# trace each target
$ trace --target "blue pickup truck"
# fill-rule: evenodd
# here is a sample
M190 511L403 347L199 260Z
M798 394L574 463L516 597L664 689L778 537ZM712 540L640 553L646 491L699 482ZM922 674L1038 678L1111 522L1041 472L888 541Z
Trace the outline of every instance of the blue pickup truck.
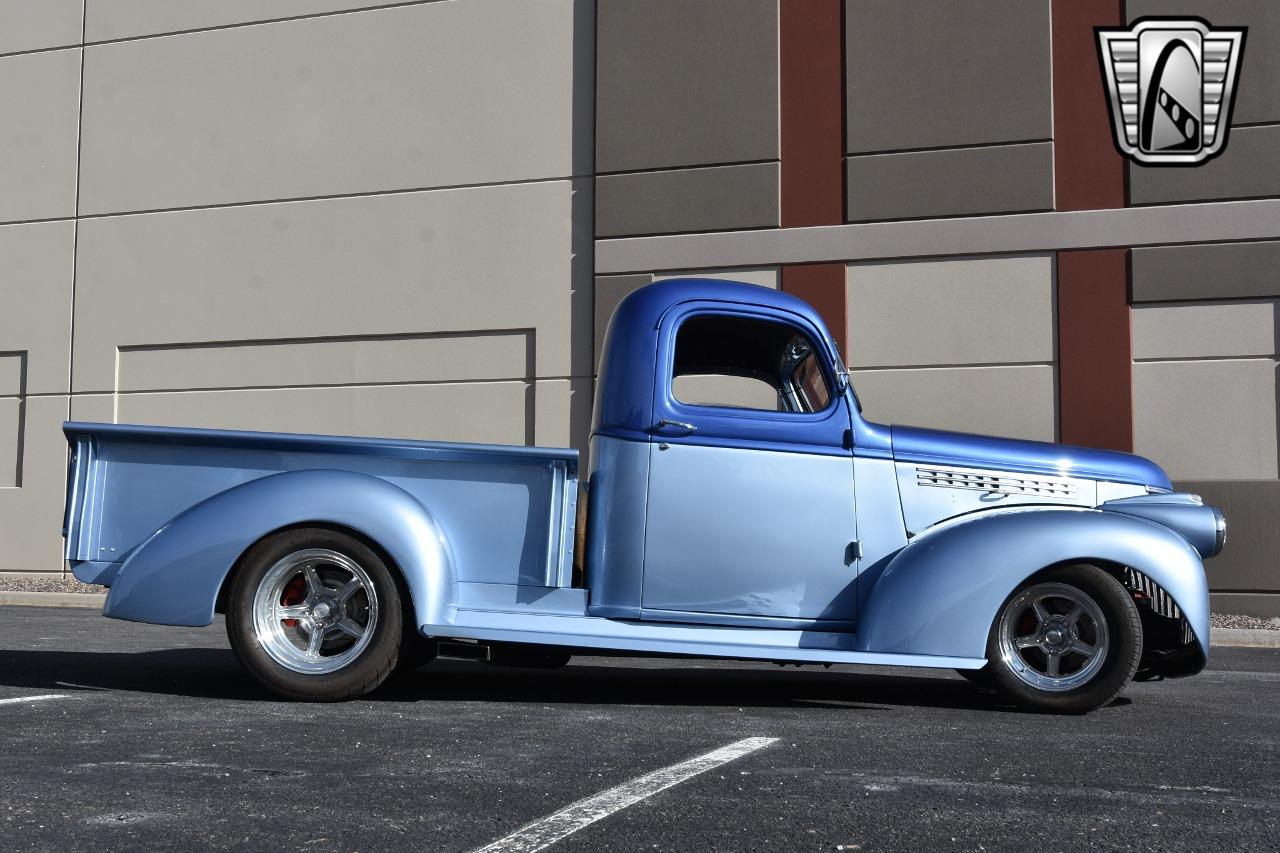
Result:
M642 287L617 307L604 342L585 479L575 450L82 423L64 425L71 449L64 530L67 557L80 580L110 587L105 616L151 623L203 627L223 612L232 648L251 674L277 694L302 700L338 700L366 694L398 668L442 655L546 667L564 664L575 648L811 664L869 664L953 669L1028 709L1082 713L1111 701L1130 680L1191 675L1204 668L1209 640L1208 592L1202 560L1222 550L1226 528L1221 512L1174 490L1160 466L1129 454L873 423L865 419L834 342L817 313L803 301L764 287L707 279L680 279Z

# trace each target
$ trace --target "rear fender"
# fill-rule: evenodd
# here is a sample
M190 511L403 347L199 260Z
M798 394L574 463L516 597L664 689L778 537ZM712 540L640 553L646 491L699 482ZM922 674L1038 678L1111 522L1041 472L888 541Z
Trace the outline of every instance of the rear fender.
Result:
M380 546L400 568L410 592L417 625L445 623L456 593L456 571L447 538L432 514L405 490L373 476L334 470L304 470L275 474L231 488L196 505L171 520L129 555L113 582L104 612L112 618L166 625L203 626L212 623L218 592L233 566L250 545L275 530L307 523L328 524L352 529Z
M1051 565L1079 562L1112 563L1130 567L1148 576L1171 596L1190 624L1205 660L1208 654L1209 610L1207 582L1199 554L1178 534L1156 522L1110 512L1049 508L986 513L940 527L916 537L889 562L869 592L859 625L860 643L868 651L983 658L990 626L1006 598L1032 575Z

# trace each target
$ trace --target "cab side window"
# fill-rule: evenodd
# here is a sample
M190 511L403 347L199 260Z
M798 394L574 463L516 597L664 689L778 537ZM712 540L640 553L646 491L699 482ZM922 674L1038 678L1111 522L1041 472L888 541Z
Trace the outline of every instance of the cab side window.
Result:
M821 364L819 352L807 335L785 324L747 318L708 315L691 317L681 325L677 332L671 391L678 401L687 404L770 411L817 412L826 409L832 400L832 392Z

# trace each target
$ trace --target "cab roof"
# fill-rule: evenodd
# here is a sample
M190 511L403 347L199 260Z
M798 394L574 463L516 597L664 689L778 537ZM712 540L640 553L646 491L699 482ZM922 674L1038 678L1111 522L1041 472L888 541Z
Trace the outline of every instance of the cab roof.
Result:
M657 349L657 330L664 316L675 306L689 302L722 302L727 306L762 307L791 313L817 330L830 351L835 353L835 346L823 321L815 309L805 301L772 288L730 280L690 277L663 280L637 289L621 301L610 320L602 348L592 432L621 430L625 435L648 428L654 390Z

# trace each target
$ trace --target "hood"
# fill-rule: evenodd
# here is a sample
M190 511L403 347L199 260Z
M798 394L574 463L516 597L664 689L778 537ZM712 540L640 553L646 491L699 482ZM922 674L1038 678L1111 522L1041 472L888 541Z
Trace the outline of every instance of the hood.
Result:
M997 468L1002 470L1083 478L1171 489L1169 478L1157 464L1143 457L1128 453L1033 441L1002 438L905 426L893 426L891 430L893 455L896 461L978 468Z

